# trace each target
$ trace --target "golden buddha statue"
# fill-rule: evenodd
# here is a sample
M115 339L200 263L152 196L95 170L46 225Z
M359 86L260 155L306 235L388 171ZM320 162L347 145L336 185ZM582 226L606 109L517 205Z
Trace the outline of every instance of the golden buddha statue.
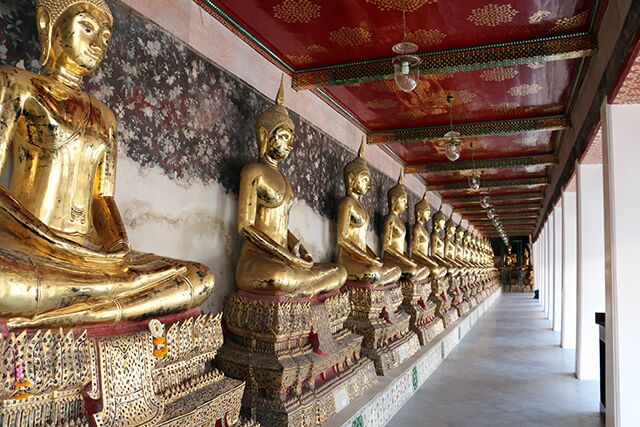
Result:
M9 155L13 164L8 187L0 186L0 317L7 320L8 328L66 326L101 323L113 324L126 319L140 319L183 311L202 304L213 291L214 277L203 265L132 251L114 199L117 151L117 123L113 112L105 105L81 89L82 77L96 70L105 55L112 32L112 16L105 0L38 0L36 15L42 53L43 75L11 67L0 67L0 175Z
M401 277L401 269L394 265L390 266L384 265L382 261L366 243L366 235L369 222L369 215L359 199L370 189L370 171L364 159L364 142L363 142L355 159L348 163L344 169L344 178L347 195L341 200L338 210L337 236L338 250L337 262L347 268L348 280L368 282L376 286L382 286L396 282Z
M446 233L445 236L445 258L454 268L459 269L464 267L459 261L457 257L456 234L457 226L451 217L450 219L446 221L445 226Z
M412 257L416 262L429 268L433 278L440 278L446 275L447 269L441 266L429 255L430 249L430 236L424 224L429 220L430 214L430 207L427 198L427 191L425 191L422 199L415 206L415 223L412 232Z
M294 125L284 105L283 81L281 81L275 104L259 115L256 124L256 133L259 151L259 161L244 166L241 172L238 205L238 231L245 238L236 270L236 281L239 289L260 294L279 294L295 297L310 297L335 290L342 286L346 280L346 270L338 264L314 264L312 258L300 240L289 231L289 213L294 200L294 195L288 179L278 168L279 163L286 160L293 148L294 136Z
M456 253L456 259L462 266L466 268L470 268L471 264L467 260L465 256L464 236L466 231L460 222L455 231L456 235L455 241Z
M444 238L446 233L445 226L446 219L444 214L442 211L438 211L433 217L433 229L431 235L431 254L438 264L450 270L455 270L455 266L446 259L445 245L446 246Z
M382 240L383 252L383 260L385 264L391 266L395 265L401 270L403 278L413 281L414 283L421 284L427 281L431 271L425 266L419 266L406 252L406 226L399 216L406 210L408 201L406 191L404 185L404 170L402 170L396 185L389 190L387 194L389 213L384 220Z

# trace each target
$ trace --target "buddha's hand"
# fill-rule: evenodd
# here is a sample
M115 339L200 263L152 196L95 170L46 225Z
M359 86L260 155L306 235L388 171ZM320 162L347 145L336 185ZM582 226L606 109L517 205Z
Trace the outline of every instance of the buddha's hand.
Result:
M125 257L130 254L132 249L131 245L128 241L124 239L120 239L113 243L107 252L112 256L119 257Z
M374 266L378 267L382 267L383 265L383 261L378 257L376 257L371 260L372 262L370 263Z

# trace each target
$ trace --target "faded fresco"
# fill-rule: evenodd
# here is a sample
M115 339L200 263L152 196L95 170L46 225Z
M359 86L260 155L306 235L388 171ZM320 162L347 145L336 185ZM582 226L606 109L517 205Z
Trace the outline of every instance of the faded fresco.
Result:
M142 168L159 167L169 178L187 186L195 181L205 184L218 183L230 194L237 195L241 165L258 158L254 127L256 115L273 102L234 76L222 70L158 27L117 0L110 0L114 17L114 35L106 60L96 73L86 77L85 88L112 108L119 120L120 151ZM290 113L296 125L296 146L290 159L281 166L291 182L296 196L325 218L336 219L338 202L343 195L342 168L355 155L344 146L296 114ZM35 27L35 0L0 0L0 64L16 66L39 72L39 50ZM379 232L386 210L386 191L395 181L372 167L372 189L363 202L372 214L374 228ZM410 193L410 207L405 218L412 223L412 208L418 197Z

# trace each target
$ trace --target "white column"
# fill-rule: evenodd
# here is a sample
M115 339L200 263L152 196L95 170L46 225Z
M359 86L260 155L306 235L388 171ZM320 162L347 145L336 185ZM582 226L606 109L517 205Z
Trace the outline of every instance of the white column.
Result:
M554 253L553 257L554 261L553 275L554 279L553 308L553 316L552 329L555 331L561 331L562 303L562 220L562 206L560 201L556 206L554 210L554 237L553 239Z
M553 323L553 317L554 311L553 307L554 285L554 237L553 233L555 220L553 211L549 216L548 227L548 251L547 255L548 261L547 278L548 282L547 291L547 317L550 322L549 326L552 327Z
M543 273L544 287L544 308L545 318L548 318L548 306L549 298L548 300L549 281L549 277L548 273L549 269L549 255L548 257L549 249L549 218L545 224L544 241L544 269Z
M546 224L544 224L542 228L540 242L540 275L539 273L540 279L541 288L540 295L540 304L541 302L543 312L546 312L546 254Z
M598 327L595 323L595 312L603 312L605 307L604 275L604 226L602 165L592 164L578 164L577 169L577 276L577 331L576 354L576 376L580 379L599 379L599 332Z
M640 173L637 161L640 155L640 105L607 105L602 110L605 196L604 207L605 211L606 295L606 373L607 377L606 392L607 427L635 426L640 424L640 335L638 331L640 324L640 285L639 280L640 230L638 219L640 208L640 192L638 188Z
M563 241L562 248L562 288L563 292L562 299L563 304L561 334L561 347L571 349L575 348L576 342L576 306L577 302L576 289L577 285L576 254L577 245L576 236L576 192L564 192L562 199L562 219L563 217L562 236Z

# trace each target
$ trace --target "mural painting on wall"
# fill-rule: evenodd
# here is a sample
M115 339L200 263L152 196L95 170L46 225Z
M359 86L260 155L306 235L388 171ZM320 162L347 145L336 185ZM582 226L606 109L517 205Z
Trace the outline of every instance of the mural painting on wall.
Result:
M143 168L158 167L170 178L187 183L196 180L205 184L218 183L228 192L237 195L241 167L258 156L254 125L257 114L273 102L237 77L222 70L183 43L117 0L110 0L109 4L114 15L114 37L103 65L85 81L84 88L113 109L119 122L119 151ZM338 202L344 193L342 182L342 166L354 156L347 148L293 112L291 116L296 126L296 148L282 170L290 179L295 194L321 215L335 220ZM39 72L39 48L35 26L35 0L0 0L0 65L11 65ZM376 231L381 232L383 216L386 212L386 190L394 184L394 180L372 167L372 191L362 200L373 216L373 224ZM409 193L411 207L420 199L416 194ZM411 216L406 212L404 219L408 222Z

